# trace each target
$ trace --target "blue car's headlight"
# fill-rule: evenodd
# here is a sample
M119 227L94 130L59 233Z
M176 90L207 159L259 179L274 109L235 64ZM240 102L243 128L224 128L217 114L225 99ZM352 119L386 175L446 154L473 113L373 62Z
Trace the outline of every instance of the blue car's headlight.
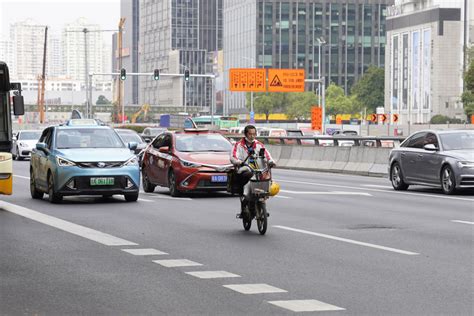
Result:
M75 166L77 165L74 162L64 158L60 157L56 157L57 164L62 167Z
M129 166L138 165L138 158L135 156L129 159L125 162L124 161L123 166Z

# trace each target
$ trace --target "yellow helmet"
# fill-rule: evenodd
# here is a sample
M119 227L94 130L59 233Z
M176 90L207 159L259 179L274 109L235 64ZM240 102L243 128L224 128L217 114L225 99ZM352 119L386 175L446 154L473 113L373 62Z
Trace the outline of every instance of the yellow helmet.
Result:
M272 181L270 186L269 193L270 196L273 196L277 195L280 190L280 186L276 181Z

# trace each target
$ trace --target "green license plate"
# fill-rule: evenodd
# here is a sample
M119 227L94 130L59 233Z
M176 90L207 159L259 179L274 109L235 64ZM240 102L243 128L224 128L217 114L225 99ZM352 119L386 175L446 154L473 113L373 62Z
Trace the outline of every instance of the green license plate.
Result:
M90 178L90 185L93 186L111 185L114 185L114 178L112 177L103 177L99 178Z

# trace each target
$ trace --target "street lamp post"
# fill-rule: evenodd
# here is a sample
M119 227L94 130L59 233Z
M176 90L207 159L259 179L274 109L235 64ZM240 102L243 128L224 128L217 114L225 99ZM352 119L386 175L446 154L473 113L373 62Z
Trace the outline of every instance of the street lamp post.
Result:
M321 37L317 39L318 45L318 81L319 79L318 86L318 102L321 106L321 46L326 43L323 37ZM324 117L323 115L323 119L324 121Z
M250 93L251 98L250 118L250 123L255 123L254 116L254 93L252 90ZM256 66L255 59L253 58L246 57L242 57L240 58L248 60L252 62L252 67L255 68L256 68Z

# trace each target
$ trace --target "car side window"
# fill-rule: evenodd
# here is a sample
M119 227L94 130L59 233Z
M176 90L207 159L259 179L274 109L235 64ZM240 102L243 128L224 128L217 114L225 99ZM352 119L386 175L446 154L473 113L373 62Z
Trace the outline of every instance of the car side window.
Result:
M439 148L438 140L436 135L433 133L427 133L425 137L424 144L425 145L432 144L437 148Z
M159 135L161 136L155 137L157 138L153 141L152 146L157 149L158 149L164 145L162 145L164 141L164 135Z
M38 142L43 143L45 143L46 137L48 134L48 130L50 129L45 129L42 133L42 134L39 140L38 141Z
M424 144L425 137L427 133L423 132L422 133L418 133L412 136L409 141L406 147L413 148L423 148Z
M52 148L52 140L53 136L52 138L53 132L52 134L53 129L51 127L50 130L49 128L44 142L46 143L46 147L50 149Z
M168 146L170 149L172 144L171 139L171 135L167 134L164 136L164 140L163 143L161 147Z

